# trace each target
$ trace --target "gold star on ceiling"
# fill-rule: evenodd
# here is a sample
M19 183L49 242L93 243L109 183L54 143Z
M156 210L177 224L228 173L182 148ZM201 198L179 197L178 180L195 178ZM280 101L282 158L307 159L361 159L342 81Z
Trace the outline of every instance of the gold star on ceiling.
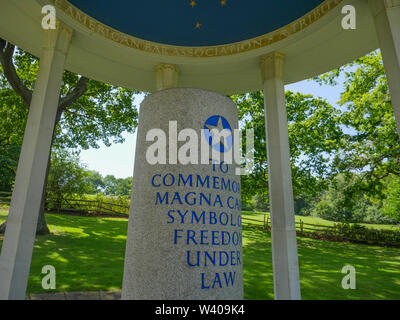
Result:
M190 0L190 5L193 9L197 4L196 1L192 0L191 2ZM227 0L220 0L220 4L223 6L226 6L227 2ZM196 29L201 29L199 28L203 25L201 23L197 22L195 26Z

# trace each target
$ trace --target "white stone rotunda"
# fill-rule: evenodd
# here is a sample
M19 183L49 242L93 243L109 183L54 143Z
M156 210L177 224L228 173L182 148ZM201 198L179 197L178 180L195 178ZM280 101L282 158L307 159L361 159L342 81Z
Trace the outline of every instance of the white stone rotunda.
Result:
M378 48L382 51L397 124L400 129L400 0L360 0L200 1L172 1L0 0L0 37L40 58L40 68L30 108L0 259L0 299L25 299L37 223L55 119L63 71L68 70L93 79L128 88L152 93L142 103L139 122L133 193L126 251L123 290L123 299L243 299L243 287L240 210L231 204L234 198L240 198L240 177L236 176L232 167L211 163L202 165L164 164L153 165L146 162L147 135L153 128L167 129L169 123L176 121L178 129L192 128L197 131L209 125L233 130L238 127L237 109L226 95L264 90L272 229L272 246L275 300L301 299L284 86L332 70ZM54 30L42 27L44 5L54 5L57 18ZM353 12L356 18L356 28L344 28L342 21ZM168 140L169 148L174 143Z

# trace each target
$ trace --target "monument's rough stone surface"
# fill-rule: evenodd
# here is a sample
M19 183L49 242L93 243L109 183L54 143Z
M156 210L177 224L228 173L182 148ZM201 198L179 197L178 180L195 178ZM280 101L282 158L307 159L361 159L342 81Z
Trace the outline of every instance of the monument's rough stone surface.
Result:
M203 129L216 127L232 131L238 128L237 108L231 100L217 93L198 89L176 88L161 91L147 97L141 105L135 162L131 208L126 251L122 299L185 299L190 300L243 299L243 268L240 190L240 176L235 174L236 165L212 160L216 153L224 154L233 149L232 144L233 135L218 143L210 138L210 133ZM194 129L199 139L197 146L199 163L201 158L201 139L214 148L214 154L210 153L208 164L182 164L179 156L177 165L171 164L179 153L191 154L185 148L192 139L187 137L188 131L180 132L185 129ZM155 144L161 149L153 153L162 160L165 155L167 164L149 164L148 157ZM151 134L151 130L156 128L161 129L166 133L166 139ZM164 139L166 143L166 152L161 151ZM176 129L169 130L176 120Z

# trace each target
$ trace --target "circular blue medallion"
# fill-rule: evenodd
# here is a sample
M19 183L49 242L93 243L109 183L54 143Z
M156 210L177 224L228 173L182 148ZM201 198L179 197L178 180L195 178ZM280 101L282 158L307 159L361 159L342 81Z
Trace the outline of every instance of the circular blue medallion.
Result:
M217 115L211 117L205 122L204 129L204 133L206 140L214 150L218 151L222 153L228 152L232 148L233 142L233 134L232 129L228 121L224 117ZM221 134L224 129L230 131L230 135L225 138L217 139L211 131L215 129Z

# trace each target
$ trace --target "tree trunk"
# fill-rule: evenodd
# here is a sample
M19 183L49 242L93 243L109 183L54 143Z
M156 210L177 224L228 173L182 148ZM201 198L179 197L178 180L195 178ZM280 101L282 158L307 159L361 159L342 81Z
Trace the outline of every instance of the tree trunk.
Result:
M13 57L15 49L15 46L0 37L0 64L3 68L4 74L12 88L21 96L24 102L25 106L29 109L31 102L33 93L27 88L22 80L18 76L13 63ZM62 113L66 108L74 103L86 92L89 79L82 76L78 81L76 87L68 94L64 97L60 98L58 104L58 108L53 134L52 141L54 140L55 130L61 119ZM44 213L45 209L46 194L46 190L51 161L51 153L52 145L51 145L44 187L42 197L41 207L38 218L37 230L36 234L38 235L49 234L50 232L47 226ZM2 224L0 226L0 233L4 234L7 224L7 220Z
M39 213L38 223L37 226L36 235L43 235L50 234L50 231L46 223L45 214L44 215L44 210L41 210Z

